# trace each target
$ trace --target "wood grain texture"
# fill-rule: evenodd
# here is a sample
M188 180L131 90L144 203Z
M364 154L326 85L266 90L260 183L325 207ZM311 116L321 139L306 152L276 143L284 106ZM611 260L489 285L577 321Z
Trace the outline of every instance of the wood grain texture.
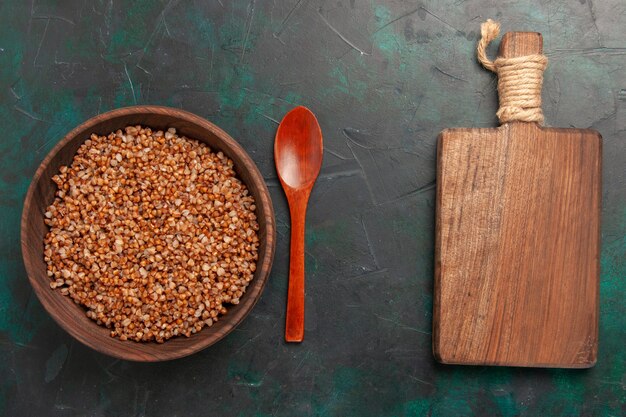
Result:
M442 363L581 368L593 366L596 362L598 335L601 184L601 137L596 131L582 129L543 128L534 123L513 122L496 129L452 129L443 131L438 140L435 288L433 335L434 356ZM541 37L534 33L511 33L503 38L500 55L511 56L541 52Z
M291 221L290 238L289 279L285 323L285 341L290 342L302 342L304 338L305 298L305 247L306 213L310 191L311 190L296 190L288 194L290 217Z
M301 342L304 337L305 291L305 223L308 200L312 189L321 168L323 157L323 139L319 124L314 114L307 108L299 106L289 112L282 120L277 131L275 143L275 158L277 173L289 203L291 223L289 283L287 299L285 338L286 342Z
M90 119L67 134L48 154L36 172L25 198L21 224L21 243L23 259L29 279L37 296L47 311L59 325L81 342L98 351L118 358L137 361L162 361L186 356L209 346L221 339L236 327L251 310L263 291L272 265L275 247L275 223L273 206L265 182L253 161L235 140L218 127L196 115L176 109L156 106L136 106L113 110ZM220 150L233 160L235 170L256 200L260 245L256 273L240 303L229 307L228 313L210 328L206 328L191 337L176 337L162 344L154 342L142 343L123 341L109 336L109 330L86 317L85 310L70 298L50 289L43 256L44 238L48 230L44 222L44 213L53 200L57 188L50 178L57 173L60 166L70 164L78 148L92 133L107 134L130 124L140 124L159 129L174 127L178 133L205 143L215 150Z

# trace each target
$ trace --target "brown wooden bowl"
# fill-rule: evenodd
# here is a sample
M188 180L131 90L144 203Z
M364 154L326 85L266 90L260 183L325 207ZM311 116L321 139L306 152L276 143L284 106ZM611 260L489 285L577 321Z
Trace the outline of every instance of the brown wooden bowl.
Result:
M26 270L34 291L46 310L58 324L79 341L100 352L123 359L138 361L163 361L187 356L211 345L221 339L236 327L251 310L259 298L269 276L275 249L275 223L273 207L268 190L262 176L253 161L240 145L225 132L203 118L181 110L157 106L134 106L115 110L93 117L71 131L50 151L37 170L25 198L21 222L21 249ZM216 324L189 337L175 337L164 343L124 341L111 337L107 328L98 325L86 316L84 307L75 304L71 298L51 289L43 253L45 236L48 230L44 222L44 213L53 200L57 188L51 179L58 171L61 165L69 165L80 145L94 133L104 135L126 126L139 124L158 129L175 128L179 134L204 142L214 150L220 150L235 162L235 170L256 200L260 244L258 262L254 277L238 305L232 305Z

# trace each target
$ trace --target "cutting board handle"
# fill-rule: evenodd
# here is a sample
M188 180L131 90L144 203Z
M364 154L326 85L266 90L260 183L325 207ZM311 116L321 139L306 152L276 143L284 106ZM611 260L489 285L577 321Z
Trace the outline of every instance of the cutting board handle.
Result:
M535 32L507 32L501 39L498 56L505 58L510 58L528 55L541 54L543 53L543 39L541 33Z
M512 58L530 55L541 55L543 52L543 39L541 34L537 32L508 32L502 37L499 49L498 56L502 58ZM537 128L540 126L535 122L523 121L508 121L503 123L514 126L533 125Z

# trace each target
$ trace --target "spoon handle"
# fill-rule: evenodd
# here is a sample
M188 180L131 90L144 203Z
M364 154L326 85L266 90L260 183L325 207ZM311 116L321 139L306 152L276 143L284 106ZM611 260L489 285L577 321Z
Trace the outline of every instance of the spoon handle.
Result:
M304 190L293 194L289 202L291 221L290 265L287 304L285 338L286 342L302 342L304 335L305 280L305 218L309 192Z

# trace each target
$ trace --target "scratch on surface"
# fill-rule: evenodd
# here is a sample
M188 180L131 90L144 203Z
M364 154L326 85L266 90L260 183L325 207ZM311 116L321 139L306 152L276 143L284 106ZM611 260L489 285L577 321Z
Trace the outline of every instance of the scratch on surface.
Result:
M20 97L14 89L12 85L10 88L10 91L12 94L18 101L21 100L21 95Z
M434 180L422 186L421 186L416 189L401 195L391 200L385 201L379 205L384 205L391 204L409 197L413 196L418 195L431 190L436 187L436 180Z
M26 316L28 313L28 307L30 306L33 295L33 290L29 288L28 293L28 297L26 297L26 301L23 308L22 319L22 321L23 323Z
M342 134L351 142L355 145L363 149L369 150L374 148L368 147L359 143L355 140L352 137L352 132L354 131L358 133L360 133L359 129L345 128L343 129L342 130Z
M385 200L389 200L388 187L385 186L382 174L381 175L381 170L377 161L372 152L372 150L368 150L368 153L376 169L376 173L377 173L380 184L385 195Z
M282 401L284 391L280 391L275 397L272 403L272 409L275 405L276 407L272 412L271 417L276 417L278 414L285 401ZM309 395L311 394L311 390L309 390Z
M44 143L37 148L35 152L38 153L45 147L55 140L56 139L58 139L54 136L49 139L45 141L44 142Z
M140 386L135 380L134 386L135 384L135 391L133 405L133 415L140 416L146 416L146 411L151 391L144 386ZM140 390L142 395L141 403L139 400L140 394Z
M382 26L373 32L373 34L374 34L382 30L392 24L415 13L420 10L421 6L420 7L405 13L394 19L393 19Z
M121 362L119 359L112 362L107 366L104 366L98 362L98 364L103 371L108 375L110 379L108 382L112 382L113 381L120 378L120 376L112 372L111 369L112 368L116 365Z
M249 11L248 16L248 21L246 33L242 44L242 52L240 60L242 63L246 52L247 44L249 37L252 25L252 21L254 16L255 8L255 0L251 0L251 1L248 7Z
M555 85L556 95L557 93L556 99L552 102L554 103L553 105L555 109L554 112L554 120L558 119L559 107L560 107L561 91L560 83L559 78L555 78Z
M369 180L366 174L364 166L356 155L349 142L348 141L347 145L351 152L354 158L359 166L361 171L368 190L369 192L371 201L376 205L377 205L377 201L374 194Z
M603 44L601 37L601 34L598 28L597 24L597 20L592 0L588 0L587 3L592 20L596 33L598 44L601 47Z
M32 18L34 15L34 11L35 5L34 7L35 0L31 0L30 13L27 30L27 34L29 34L31 33L32 23Z
M166 18L164 13L162 19L167 35L171 38L172 37L168 27L167 24Z
M153 31L151 33L143 47L141 49L144 53L146 52L152 40L155 35L160 29L163 22L163 21L164 20L160 19L159 20ZM142 62L141 61L141 57L139 61L138 63Z
M151 75L152 75L152 73L140 65L138 64L136 64L136 67L140 69L146 73L146 74Z
M363 219L363 218L362 214L359 219L365 235L366 239L367 246L374 263L376 270L380 270L380 266L374 250L372 244L371 240Z
M243 386L254 388L257 388L263 385L265 378L271 369L267 368L265 372L258 381L251 381L243 380L235 382L234 381L234 385Z
M32 19L46 19L51 20L49 19L55 20L59 20L70 24L75 25L75 22L67 18L61 16L51 15L43 15L39 16L32 16Z
M612 47L595 47L593 48L560 48L555 49L551 52L545 53L549 57L553 57L575 55L602 55L607 56L618 55L622 55L626 54L626 48Z
M421 156L421 155L413 151L400 147L391 147L387 146L383 147L369 146L364 145L358 142L353 136L354 133L361 133L361 131L357 129L347 127L342 130L342 134L351 142L355 145L363 149L370 151L400 151L405 153L414 155ZM414 111L417 112L417 109Z
M263 332L259 332L258 334L249 339L238 348L235 352L235 354L239 352L244 349L247 345L255 340L263 334Z
M302 80L298 80L296 81L292 81L282 82L278 84L281 86L287 86L294 85L302 83Z
M347 277L346 280L348 280L364 278L368 277L372 275L378 275L376 274L386 273L388 270L388 268L384 268L380 269L368 270L363 273ZM345 305L349 307L351 306L349 305ZM352 307L356 307L358 306L354 306Z
M134 88L133 83L129 74L126 63L124 61L124 69L130 85L131 91L133 96L134 104L137 104L137 102Z
M275 96L265 92L255 90L245 87L244 86L243 90L251 93L264 95L284 102L287 103L294 105L298 105L298 104L280 97Z
M387 197L388 193L387 189L384 185L383 177L382 177L380 169L376 160L373 155L372 150L392 150L389 148L383 149L379 149L371 147L366 147L357 143L353 140L349 138L344 129L344 132L349 140L346 142L359 166L363 172L364 179L367 185L369 190L372 203L377 206L379 205L378 200L376 199L371 186L370 181L364 166L352 148L351 143L362 148L366 150L376 170L382 191Z
M487 96L487 91L489 91L491 95L495 89L495 86L497 82L497 76L493 76L488 83L486 83L482 90L475 90L474 93L479 96L477 104L475 107L475 111L473 119L473 125L479 125L479 120L482 115L480 110L484 100Z
M320 263L319 262L316 256L311 253L310 251L305 249L305 254L307 255L313 260L316 265Z
M357 51L362 55L370 55L370 53L368 53L362 50L349 40L340 32L333 26L330 23L324 16L321 12L321 8L317 13L326 25L337 35L348 45L352 48Z
M408 375L409 377L410 378L416 381L426 385L433 386L433 384L427 381L425 381L416 377L412 375Z
M621 88L617 93L617 101L615 107L615 112L616 116L619 114L619 117L616 117L615 129L614 132L615 133L626 130L626 117L623 116L626 112L626 88Z
M83 18L83 12L85 7L87 3L87 0L84 0L82 5L79 11L78 17L79 15L79 20Z
M279 122L275 119L269 116L262 113L260 113L262 117L263 117L278 125L281 123Z
M50 21L50 19L47 19L45 28L43 34L41 38L37 49L36 54L33 61L33 66L35 66L38 57L43 43L46 36Z
M292 376L293 375L298 375L299 370L301 369L306 359L307 359L310 357L311 353L310 351L306 351L306 352L303 356L303 357L293 372Z
M279 27L279 30L273 33L274 38L279 38L286 26L286 24L291 17L294 12L298 9L303 2L305 0L298 0L294 5L289 11L286 16L281 23Z
M99 35L98 38L100 42L104 47L104 48L108 48L107 44L104 41L104 36L100 27L98 30L99 31Z
M421 351L418 349L395 348L389 348L384 351L386 354L395 353L413 353L415 354Z
M384 321L387 321L392 323L398 327L418 333L426 335L431 335L431 332L429 332L423 331L418 329L404 324L398 321L378 315L379 314L374 314L376 317Z
M63 367L67 360L69 351L66 344L61 344L56 348L46 362L44 380L47 383L49 383L56 379L63 369Z
M210 55L209 74L209 80L212 81L213 79L213 74L214 56L214 48L212 44L210 47Z
M290 225L286 223L286 222L282 220L277 216L276 219L277 225L280 226L276 228L277 233L285 238L286 234L284 231L290 229Z
M277 224L285 228L289 228L289 223L286 221L281 219L281 218L277 216L276 219Z
M449 77L460 81L466 82L468 81L464 79L447 72L441 69L437 66L434 66L434 69L442 74L443 74Z
M613 381L606 379L594 379L594 381L596 381L602 384L613 385L619 386L623 389L626 389L626 384L620 381Z
M425 12L430 15L443 24L448 27L455 30L455 31L460 32L460 30L448 23L432 12L427 9L423 6L419 6L421 7L419 9L423 10Z
M36 350L41 349L37 346L33 346L25 344L25 343L13 341L12 342L4 341L0 340L0 346L2 346L7 349L10 349L15 346L18 346L23 349L34 350Z
M343 170L341 171L327 173L320 175L319 179L322 180L333 180L341 178L350 177L357 175L362 171L358 170Z
M413 123L414 120L418 111L421 106L424 96L425 95L421 95L420 94L418 104L417 102L416 106L414 102L410 102L415 105L414 110L413 108L413 113L411 118L410 123Z
M349 158L347 158L336 152L332 150L327 147L324 147L324 151L336 157L341 160L349 160Z
M49 123L51 124L51 122L43 119L15 105L14 108L17 111L23 114L33 120L40 121L40 122Z
M137 63L138 66L140 64L147 49L156 33L160 30L162 24L164 25L169 36L171 37L169 31L166 26L165 19L165 15L167 11L177 4L179 0L170 0L165 6L155 21L159 22L155 26L154 30L152 31L143 47L141 49L143 52Z

